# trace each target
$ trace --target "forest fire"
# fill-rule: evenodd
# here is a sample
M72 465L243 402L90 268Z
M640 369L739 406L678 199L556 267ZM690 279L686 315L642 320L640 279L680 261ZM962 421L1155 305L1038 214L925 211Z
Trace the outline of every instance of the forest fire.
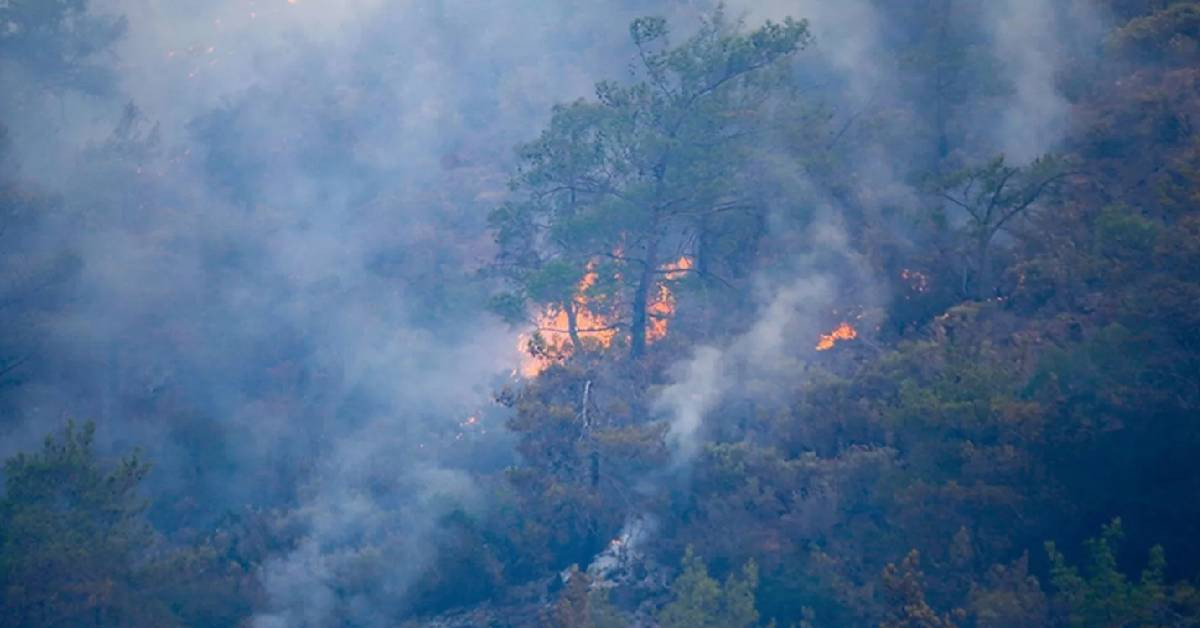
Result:
M817 351L825 351L833 348L838 341L843 341L855 339L858 335L856 329L847 322L843 322L828 334L821 334L819 341L815 347Z
M648 316L647 341L652 342L660 340L666 336L670 318L674 316L676 308L676 301L674 295L665 283L660 283L657 287L657 291L647 309ZM682 255L678 260L663 267L665 281L673 281L681 279L693 268L693 261Z
M674 262L666 264L663 268L665 280L675 280L682 279L686 273L694 268L694 262L686 256L682 256Z
M520 371L525 378L537 377L557 360L576 350L570 337L569 312L561 305L556 304L547 307L535 320L535 331L519 335L518 347L522 355ZM572 301L578 338L585 344L604 349L610 348L623 323L599 311L597 306L588 295L588 290L595 285L598 278L594 264L589 263L588 270L578 284ZM670 320L676 312L676 299L666 282L681 280L693 266L693 261L682 255L678 260L664 265L661 269L663 279L655 288L647 307L646 341L653 342L663 339L667 334ZM605 304L605 309L611 311L615 309Z

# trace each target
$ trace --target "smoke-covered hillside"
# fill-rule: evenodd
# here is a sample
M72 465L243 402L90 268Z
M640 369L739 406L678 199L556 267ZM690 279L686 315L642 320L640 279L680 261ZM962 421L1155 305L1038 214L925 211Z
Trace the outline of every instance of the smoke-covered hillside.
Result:
M378 0L0 0L0 458L0 625L241 626L1180 626L1200 623L1197 449L1200 445L1200 154L1192 120L1200 115L1200 3L1180 0L817 0L607 2Z

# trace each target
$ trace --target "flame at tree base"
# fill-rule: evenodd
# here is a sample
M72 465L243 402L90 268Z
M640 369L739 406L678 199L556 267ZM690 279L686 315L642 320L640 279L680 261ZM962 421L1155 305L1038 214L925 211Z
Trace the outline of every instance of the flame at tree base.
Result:
M556 362L578 350L570 336L569 314L562 305L549 305L535 320L535 330L518 336L518 349L521 354L520 374L526 378L535 378ZM619 309L611 303L594 302L587 292L598 280L594 263L589 263L585 274L579 283L571 302L574 310L577 335L585 350L610 348L623 324L614 315L603 314L600 307L609 312ZM656 285L647 309L646 341L651 343L666 338L670 321L676 310L676 299L668 284L684 277L694 264L685 255L676 261L665 265L661 269L664 278Z

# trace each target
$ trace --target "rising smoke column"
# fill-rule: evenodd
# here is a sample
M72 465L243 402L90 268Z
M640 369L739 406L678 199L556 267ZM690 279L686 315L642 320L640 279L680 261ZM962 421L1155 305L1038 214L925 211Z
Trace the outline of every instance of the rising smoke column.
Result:
M862 308L876 307L883 293L859 255L850 248L842 229L832 218L820 218L809 229L810 250L789 263L787 272L765 272L759 277L757 290L761 305L753 322L746 331L722 343L698 347L691 356L674 367L673 381L659 390L653 408L670 423L667 438L676 468L688 466L703 446L706 421L720 418L710 414L727 396L752 394L771 399L784 380L794 381L800 369L815 353L814 343L826 326L830 310L849 301Z

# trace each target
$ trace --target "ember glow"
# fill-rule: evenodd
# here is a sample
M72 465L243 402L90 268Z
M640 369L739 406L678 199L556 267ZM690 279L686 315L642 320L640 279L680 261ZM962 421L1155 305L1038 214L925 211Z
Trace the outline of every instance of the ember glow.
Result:
M930 287L930 282L928 276L919 271L908 269L901 269L900 276L908 285L911 290L921 293L925 293L929 291Z
M858 335L856 329L847 322L843 322L828 334L821 334L819 341L815 347L817 351L825 351L833 348L838 341L843 341L855 339Z
M685 256L682 256L674 262L666 264L663 268L664 274L666 280L678 280L686 276L687 272L693 269L694 265L692 260Z
M556 304L547 307L536 317L534 331L519 335L518 348L522 356L520 373L527 378L536 377L556 361L571 354L575 349L570 337L568 311L561 305ZM587 293L598 279L594 263L589 263L587 272L579 282L571 303L575 312L577 333L585 348L606 349L610 347L623 323L611 314L605 314L601 309L610 312L620 309L609 303L600 303ZM684 255L661 268L662 279L654 288L647 310L646 341L653 342L663 339L667 334L670 321L676 310L676 299L668 284L682 279L693 267L693 262Z

